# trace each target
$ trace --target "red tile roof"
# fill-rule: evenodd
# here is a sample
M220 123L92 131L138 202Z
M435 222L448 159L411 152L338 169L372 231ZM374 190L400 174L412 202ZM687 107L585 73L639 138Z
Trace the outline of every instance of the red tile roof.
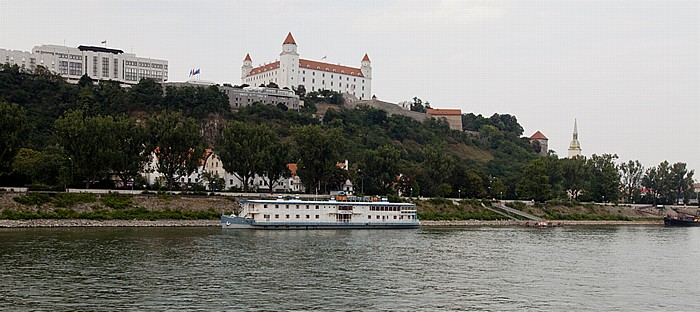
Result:
M539 131L535 132L530 138L531 139L543 139L548 140L548 138L543 134Z
M360 77L364 77L360 69L341 65L337 65L315 61L300 59L299 64L300 68L305 69L310 69L324 71L333 73L342 74ZM280 67L280 63L281 62L277 61L272 63L257 67L252 69L248 76L251 76L269 71Z
M273 69L276 69L280 67L280 63L281 62L277 61L272 63L257 67L252 69L248 76L250 76L261 73L269 71Z
M363 61L370 61L369 56L368 58L368 54L365 54L362 60Z
M300 68L304 69L305 68L341 74L363 77L361 70L359 68L349 67L350 66L337 65L321 62L303 59L299 59Z
M291 33L290 31L285 39L283 44L295 44L296 46L296 43Z
M461 109L427 109L427 114L432 115L461 115Z
M249 54L247 54L244 60L245 61L252 61L252 60Z
M290 171L292 176L296 176L298 167L297 164L293 163L289 163L291 164L287 164L287 167Z

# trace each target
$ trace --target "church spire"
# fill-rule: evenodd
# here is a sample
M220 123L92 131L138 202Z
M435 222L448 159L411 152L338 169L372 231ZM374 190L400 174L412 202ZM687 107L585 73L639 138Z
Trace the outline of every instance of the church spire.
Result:
M573 137L570 143L568 151L568 157L570 158L581 155L581 148L578 139L577 120L575 119L573 135Z

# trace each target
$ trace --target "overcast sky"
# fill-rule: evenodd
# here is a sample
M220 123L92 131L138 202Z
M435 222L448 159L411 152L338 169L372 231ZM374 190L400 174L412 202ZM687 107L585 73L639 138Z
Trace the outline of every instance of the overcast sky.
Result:
M549 139L549 148L566 157L575 118L578 118L579 136L584 155L611 153L619 155L621 161L637 159L648 167L663 161L688 163L691 169L700 169L700 113L700 1L325 1L67 1L3 0L0 4L3 14L0 20L0 49L30 50L39 44L96 45L107 39L107 46L144 56L169 60L169 81L187 81L190 68L201 68L201 80L239 84L242 60L250 52L254 66L278 59L286 32L292 32L302 58L319 60L326 55L328 62L358 67L364 53L368 53L373 65L372 91L379 99L395 102L418 97L438 108L459 108L463 111L489 116L495 113L516 115L528 136L540 129Z

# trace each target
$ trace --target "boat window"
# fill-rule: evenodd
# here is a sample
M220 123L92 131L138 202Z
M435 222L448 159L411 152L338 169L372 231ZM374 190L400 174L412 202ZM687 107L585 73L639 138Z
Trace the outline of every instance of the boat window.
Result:
M289 205L285 205L285 208L288 209L289 207Z
M268 205L266 204L264 204L264 208L268 208Z
M319 219L319 215L315 215L315 218L318 219Z
M274 208L279 208L279 205L277 204L276 203Z
M298 213L296 216L296 219L299 219L300 217L300 216Z
M319 205L316 205L316 209L319 209Z
M290 217L290 216L288 213L286 216L286 219L289 219Z
M309 219L310 217L310 215L306 215L306 219Z
M275 214L275 219L279 219L279 214Z

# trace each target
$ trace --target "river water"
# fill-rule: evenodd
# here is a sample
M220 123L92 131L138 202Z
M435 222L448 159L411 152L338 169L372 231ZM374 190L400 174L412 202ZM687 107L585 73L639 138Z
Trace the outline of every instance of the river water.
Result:
M280 310L429 311L452 310L517 311L610 311L696 311L699 307L700 281L700 228L668 228L661 226L579 226L548 229L513 227L427 228L412 230L342 230L286 231L224 230L217 228L90 228L0 229L0 310L231 310L261 311Z

